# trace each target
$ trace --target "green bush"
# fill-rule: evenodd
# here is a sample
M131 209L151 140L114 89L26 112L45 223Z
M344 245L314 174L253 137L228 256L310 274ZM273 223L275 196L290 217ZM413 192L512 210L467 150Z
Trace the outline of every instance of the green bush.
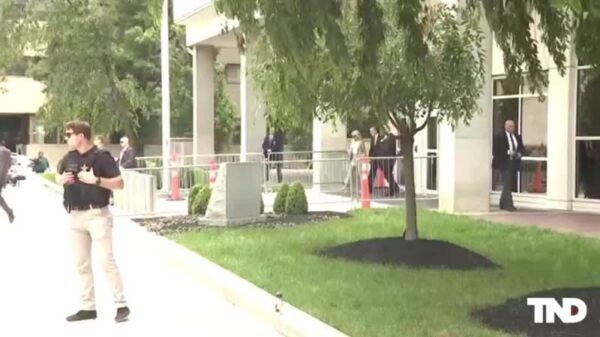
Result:
M181 170L180 182L181 188L186 188L190 186L203 185L208 185L209 181L208 177L209 175L207 169L194 169L186 168Z
M192 214L205 215L211 195L211 189L207 186L203 186L200 190L196 195L192 203Z
M188 214L194 214L193 211L193 203L197 195L202 189L204 186L200 184L193 186L190 190L188 197Z
M306 195L302 184L298 182L293 184L287 194L285 206L285 213L290 214L304 214L308 213L308 204Z
M273 212L276 214L280 214L285 213L286 207L286 201L289 189L290 189L288 184L283 184L280 188L276 195L276 196L273 207Z

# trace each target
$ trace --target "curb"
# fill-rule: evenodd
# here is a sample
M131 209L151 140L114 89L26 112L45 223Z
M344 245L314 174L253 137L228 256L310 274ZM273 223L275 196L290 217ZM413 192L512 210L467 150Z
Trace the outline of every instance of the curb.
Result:
M243 310L257 320L272 327L277 332L287 337L350 337L342 332L269 293L230 271L194 252L166 238L148 231L143 227L127 217L125 224L133 231L137 231L140 239L152 241L165 253L165 257L172 265L185 270L194 280L211 290L223 298L229 303ZM61 187L45 179L37 177L43 186L62 195L63 191Z
M283 301L230 271L192 251L168 239L147 231L145 228L132 221L128 221L130 225L145 234L148 239L153 240L162 249L170 263L185 270L195 280L218 294L231 304L243 310L259 321L272 327L279 333L288 337L350 337L318 319ZM275 308L280 308L278 313Z

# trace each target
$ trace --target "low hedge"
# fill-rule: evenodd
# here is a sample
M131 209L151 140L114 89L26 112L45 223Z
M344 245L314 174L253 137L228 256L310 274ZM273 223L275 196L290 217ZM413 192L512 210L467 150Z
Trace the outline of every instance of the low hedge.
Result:
M206 186L202 186L195 194L191 202L191 214L201 215L205 215L211 195L212 191L210 187Z
M288 184L283 184L280 188L276 195L274 202L273 208L273 212L276 214L282 214L286 212L286 202L288 193L290 188Z
M285 213L290 214L308 214L308 205L307 198L305 193L304 186L298 182L293 184L287 194L286 198L285 209Z

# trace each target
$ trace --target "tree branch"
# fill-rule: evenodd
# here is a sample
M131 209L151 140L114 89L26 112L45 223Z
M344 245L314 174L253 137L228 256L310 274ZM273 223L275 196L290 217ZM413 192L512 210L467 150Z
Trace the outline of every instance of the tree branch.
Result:
M416 134L424 129L427 125L429 119L431 115L432 111L431 105L430 105L427 110L427 113L424 121L421 125L416 128L413 134L413 135Z

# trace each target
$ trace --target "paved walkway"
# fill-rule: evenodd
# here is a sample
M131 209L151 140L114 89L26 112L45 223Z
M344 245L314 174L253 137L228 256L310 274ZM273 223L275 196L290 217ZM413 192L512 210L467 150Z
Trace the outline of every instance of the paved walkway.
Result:
M584 213L579 212L563 211L529 210L523 209L516 212L507 212L498 210L485 214L472 215L474 217L495 222L531 226L559 231L566 233L576 233L582 235L593 237L600 237L600 214Z
M152 240L140 239L141 232L123 218L117 218L115 224L115 254L122 271L127 295L132 313L129 322L116 325L113 320L115 312L110 294L101 270L95 265L97 307L100 317L94 321L67 323L63 318L78 308L78 286L71 255L66 222L66 214L62 208L60 198L33 180L20 187L7 189L4 194L9 203L14 207L17 218L14 224L9 224L3 212L0 212L0 336L12 337L57 335L62 337L73 336L156 336L256 336L264 337L280 336L269 327L263 325L195 282L193 278L177 267L152 246Z

